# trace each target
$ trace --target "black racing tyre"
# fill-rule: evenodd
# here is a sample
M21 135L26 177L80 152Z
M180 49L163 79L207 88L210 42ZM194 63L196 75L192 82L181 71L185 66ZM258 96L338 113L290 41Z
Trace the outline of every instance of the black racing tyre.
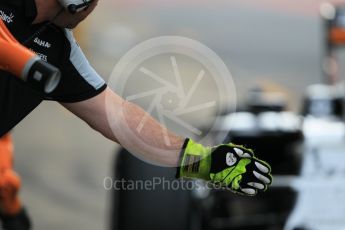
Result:
M174 230L187 230L189 215L189 210L190 204L188 191L165 189L161 186L157 186L154 190L137 189L135 190L113 189L113 205L111 229L122 230ZM144 162L138 159L129 153L125 149L121 149L115 162L114 179L128 181L151 180L156 177L163 178L170 181L174 180L176 168L167 168L155 166Z

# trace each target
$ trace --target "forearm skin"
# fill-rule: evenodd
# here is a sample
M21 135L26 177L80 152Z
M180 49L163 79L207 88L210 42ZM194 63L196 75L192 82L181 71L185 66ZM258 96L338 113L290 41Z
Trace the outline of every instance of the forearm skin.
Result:
M118 142L129 151L144 160L158 165L174 167L178 166L179 160L179 155L184 142L184 139L173 133L157 121L136 104L123 100L120 107L112 107L115 109L108 115L111 129Z
M126 101L110 89L108 87L104 92L88 100L75 103L62 103L63 106L79 117L96 130L109 139L120 144L129 151L145 161L159 165L164 166L174 167L178 166L179 160L179 155L184 142L184 138L180 137L169 131L148 114L141 108L133 103Z

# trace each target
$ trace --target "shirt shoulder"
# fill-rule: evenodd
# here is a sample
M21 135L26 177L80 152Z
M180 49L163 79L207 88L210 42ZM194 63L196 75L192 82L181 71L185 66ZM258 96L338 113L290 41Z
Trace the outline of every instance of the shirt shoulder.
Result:
M63 30L64 38L64 45L62 50L64 51L60 58L60 62L58 66L57 66L60 70L62 75L59 86L57 88L52 94L46 96L46 100L47 99L63 102L73 102L82 101L88 99L97 95L103 91L106 87L106 83L93 67L91 65L84 54L81 48L75 39L71 30L65 29Z

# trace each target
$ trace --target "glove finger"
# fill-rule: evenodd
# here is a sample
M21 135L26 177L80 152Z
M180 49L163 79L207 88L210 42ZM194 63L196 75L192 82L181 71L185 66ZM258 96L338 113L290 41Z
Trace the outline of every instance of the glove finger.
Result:
M267 189L267 185L261 181L256 178L253 173L249 173L251 174L245 175L243 176L241 182L239 184L242 189L247 188L258 190L262 190L263 191Z
M263 164L263 163L259 161L255 161L254 163L256 167L261 173L265 174L269 174L271 171L270 167L266 164Z
M265 190L266 186L264 184L255 182L250 182L246 184L256 189L261 190Z
M260 176L258 177L260 178L256 177L260 180L269 185L271 184L273 179L271 173L271 168L269 164L264 161L260 160L256 158L255 159L254 161L255 169L253 169L253 173L255 170L258 174L255 176ZM262 175L262 176L257 175L259 174Z
M256 171L253 171L254 176L259 180L265 184L271 184L272 180L270 175L263 175Z
M257 190L250 188L243 188L239 190L246 195L253 196L257 194Z
M263 190L263 191L267 189L267 185L269 185L271 183L272 179L271 175L262 173L259 173L257 169L257 165L254 163L257 161L253 161L252 163L248 165L246 169L247 173L246 173L242 175L242 179L239 184L241 188L250 188L258 190Z
M271 173L272 170L270 164L269 164L266 162L255 157L254 156L254 160L260 164L261 165L265 167L266 168L268 168L269 172L265 173L267 172L262 172L267 174Z

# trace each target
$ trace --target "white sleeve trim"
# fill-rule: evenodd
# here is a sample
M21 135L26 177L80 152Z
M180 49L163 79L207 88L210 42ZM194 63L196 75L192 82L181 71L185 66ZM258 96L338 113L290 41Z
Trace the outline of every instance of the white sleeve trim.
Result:
M71 45L70 60L73 65L78 72L91 86L97 90L101 88L105 83L105 82L100 76L92 67L85 56L83 52L77 43L75 39L71 30L65 29L65 34Z

